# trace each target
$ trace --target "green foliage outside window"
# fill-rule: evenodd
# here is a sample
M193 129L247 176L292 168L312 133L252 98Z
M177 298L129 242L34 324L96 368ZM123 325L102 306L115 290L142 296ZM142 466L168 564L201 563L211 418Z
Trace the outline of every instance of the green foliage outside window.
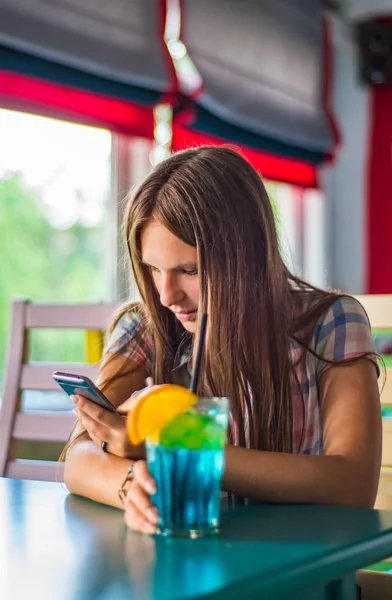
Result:
M25 187L19 174L14 172L10 177L0 179L0 384L3 373L10 318L11 299L15 297L26 297L32 301L53 302L105 301L105 267L104 263L105 239L103 226L95 227L86 227L77 223L65 229L56 229L49 220L37 193ZM32 336L31 359L45 361L60 360L77 362L84 359L84 341L83 332L69 331L38 331Z

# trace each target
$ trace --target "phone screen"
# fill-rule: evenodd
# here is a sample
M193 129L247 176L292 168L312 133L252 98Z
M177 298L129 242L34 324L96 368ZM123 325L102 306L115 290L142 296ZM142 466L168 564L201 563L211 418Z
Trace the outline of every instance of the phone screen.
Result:
M79 395L84 397L98 405L110 411L118 414L117 410L89 378L82 376L66 373L56 372L52 374L54 379L69 396L74 395Z

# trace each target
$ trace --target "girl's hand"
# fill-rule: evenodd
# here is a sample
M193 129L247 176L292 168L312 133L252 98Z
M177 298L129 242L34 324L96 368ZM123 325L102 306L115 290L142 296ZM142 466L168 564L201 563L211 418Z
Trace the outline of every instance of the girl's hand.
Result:
M117 415L103 408L88 400L81 395L71 397L76 407L75 412L81 424L87 431L92 440L101 448L103 442L107 442L106 451L120 457L138 459L143 458L145 454L144 446L132 446L129 441L126 429L126 418L120 415Z
M154 534L159 520L159 514L157 509L150 500L150 495L156 493L156 483L148 470L146 461L140 460L135 463L133 473L134 475L124 501L125 517L125 521L128 526L135 531L148 534Z
M159 386L152 384L152 378L148 377L146 380L147 385L146 387L136 391L124 402L117 407L118 412L127 413L134 408L134 406L141 397L146 394L150 393L151 389Z

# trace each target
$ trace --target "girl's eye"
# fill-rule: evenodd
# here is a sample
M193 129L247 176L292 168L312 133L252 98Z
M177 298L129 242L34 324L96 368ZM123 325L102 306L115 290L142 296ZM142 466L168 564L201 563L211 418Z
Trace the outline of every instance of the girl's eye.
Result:
M158 268L151 266L150 265L149 270L152 272L157 273L159 271Z
M184 270L184 273L190 276L194 276L198 274L198 270L197 269L194 269L190 270Z

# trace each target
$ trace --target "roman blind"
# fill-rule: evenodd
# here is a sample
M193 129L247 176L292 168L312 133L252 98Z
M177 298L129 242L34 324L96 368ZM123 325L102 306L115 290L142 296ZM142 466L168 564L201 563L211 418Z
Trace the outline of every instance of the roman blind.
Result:
M226 0L182 0L182 38L203 82L201 90L191 101L193 108L193 123L188 124L200 132L215 135L277 154L298 158L315 163L321 162L331 151L334 143L333 130L324 105L325 79L323 16L321 3L317 0Z

